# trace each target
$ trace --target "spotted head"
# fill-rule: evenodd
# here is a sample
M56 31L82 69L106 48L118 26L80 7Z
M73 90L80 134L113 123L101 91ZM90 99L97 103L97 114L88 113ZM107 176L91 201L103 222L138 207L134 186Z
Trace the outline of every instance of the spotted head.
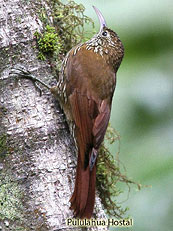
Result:
M98 48L95 48L99 51L101 51L101 54L106 55L108 56L109 62L113 65L115 69L118 69L124 55L124 48L122 43L120 39L116 33L112 30L108 28L105 20L101 12L94 6L93 7L98 17L100 25L100 29L99 32L87 43L91 44L96 47L98 46Z

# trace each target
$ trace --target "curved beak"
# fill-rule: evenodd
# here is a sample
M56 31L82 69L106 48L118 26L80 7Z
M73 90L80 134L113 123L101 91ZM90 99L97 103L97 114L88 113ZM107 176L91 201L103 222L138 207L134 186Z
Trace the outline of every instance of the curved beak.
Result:
M98 17L100 24L100 30L101 32L102 28L107 26L106 22L101 12L94 6L93 7Z

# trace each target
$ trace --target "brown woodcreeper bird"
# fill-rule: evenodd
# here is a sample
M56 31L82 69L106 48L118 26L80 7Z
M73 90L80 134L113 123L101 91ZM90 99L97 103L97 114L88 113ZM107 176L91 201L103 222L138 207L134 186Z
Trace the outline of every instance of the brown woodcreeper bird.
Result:
M67 119L71 133L74 138L78 155L76 178L74 191L70 200L72 209L74 210L74 215L80 218L91 218L93 212L95 200L96 167L97 154L100 146L103 141L110 117L111 109L112 99L116 84L116 73L121 63L124 53L124 49L122 43L116 33L107 27L105 20L101 13L97 8L93 6L99 19L100 25L100 29L99 33L95 35L88 41L78 45L70 50L66 56L62 64L62 67L57 86L50 88L43 83L58 99Z
M64 60L58 84L55 88L52 88L52 93L56 94L65 113L78 150L78 157L76 179L74 192L70 200L72 210L73 208L75 216L82 218L91 218L93 211L95 199L96 166L96 162L98 150L104 138L110 117L112 99L116 83L116 73L122 60L124 53L124 49L122 43L116 33L110 29L107 28L105 20L100 11L94 6L95 10L100 22L100 32L97 34L87 42L78 45L70 50Z

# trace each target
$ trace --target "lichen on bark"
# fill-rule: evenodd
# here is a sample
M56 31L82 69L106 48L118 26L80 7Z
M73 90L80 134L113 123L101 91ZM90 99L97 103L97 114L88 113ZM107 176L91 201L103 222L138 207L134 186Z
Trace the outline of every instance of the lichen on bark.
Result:
M10 172L6 172L2 173L1 171L0 180L0 220L13 220L11 221L17 220L21 220L23 215L21 212L22 204L22 194L20 189L18 183L13 180L15 179L12 179L12 175Z

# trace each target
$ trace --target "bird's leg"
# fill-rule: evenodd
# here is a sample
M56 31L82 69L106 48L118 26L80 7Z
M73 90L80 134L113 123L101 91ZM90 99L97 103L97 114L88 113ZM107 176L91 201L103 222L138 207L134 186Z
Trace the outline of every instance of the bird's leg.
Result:
M31 72L23 68L17 67L18 68L14 68L10 71L9 75L15 77L19 78L23 78L30 79L33 83L36 89L38 89L40 93L41 96L42 92L40 88L37 83L39 83L46 87L49 91L51 88L52 87L48 85L33 75L32 76Z

